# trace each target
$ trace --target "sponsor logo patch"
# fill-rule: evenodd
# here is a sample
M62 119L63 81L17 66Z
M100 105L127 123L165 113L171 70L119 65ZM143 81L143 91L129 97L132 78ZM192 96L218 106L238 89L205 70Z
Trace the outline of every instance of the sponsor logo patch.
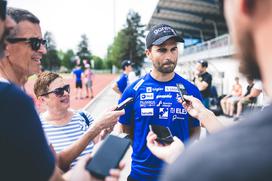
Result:
M155 101L140 101L140 107L150 107L155 106Z
M172 121L179 120L177 119L182 120L185 118L177 115L173 115L172 120Z
M154 94L152 93L143 93L141 94L140 95L140 100L153 100L154 98Z
M157 104L156 106L159 107L172 107L172 103L170 102L163 102L161 99Z
M162 105L162 101L158 101L160 102L155 106L160 107Z
M172 107L172 103L170 102L163 102L162 107Z
M176 108L176 114L187 114L187 111L184 109L180 108Z
M153 116L154 115L154 111L153 108L141 108L141 116Z
M146 87L146 92L156 92L164 90L163 88L159 87L155 88L151 87Z
M165 92L178 92L178 91L177 87L173 86L165 86Z
M159 119L168 119L168 109L170 108L160 108L159 111Z
M170 95L158 95L157 94L156 99L161 98L172 98L172 95L168 94Z
M150 93L151 91L152 93L152 87L146 87L146 92Z
M161 91L164 89L162 88L158 87L160 88L152 88L152 91L156 92Z

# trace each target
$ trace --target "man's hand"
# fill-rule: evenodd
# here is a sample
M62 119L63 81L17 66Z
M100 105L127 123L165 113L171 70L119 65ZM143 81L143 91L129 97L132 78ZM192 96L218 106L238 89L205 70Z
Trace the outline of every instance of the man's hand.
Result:
M196 79L198 79L200 72L199 71L195 71L194 74L193 74Z
M181 154L184 149L184 145L177 137L173 137L174 140L175 141L168 145L163 145L157 142L156 140L157 136L155 133L151 132L149 132L147 136L147 146L154 155L168 163L171 163L175 161L177 157Z
M79 160L75 167L71 170L71 177L67 180L74 181L78 181L82 180L87 181L99 181L101 180L94 177L86 170L86 166L89 161L93 157L89 154L79 159ZM105 177L105 181L118 181L119 179L121 170L123 169L125 165L124 162L120 162L119 167L119 169L111 169L110 172L110 176Z
M181 99L178 100L183 106L190 115L195 118L199 120L201 124L201 126L205 127L208 131L210 133L215 132L223 128L223 126L219 120L216 117L213 112L212 112L205 107L200 100L192 96L189 96L185 95L183 96L186 101L182 101Z
M183 106L189 114L193 117L197 119L199 119L202 113L205 113L205 111L208 111L205 107L200 100L192 96L189 96L185 95L183 96L186 101L183 102L182 99L177 100L183 105Z

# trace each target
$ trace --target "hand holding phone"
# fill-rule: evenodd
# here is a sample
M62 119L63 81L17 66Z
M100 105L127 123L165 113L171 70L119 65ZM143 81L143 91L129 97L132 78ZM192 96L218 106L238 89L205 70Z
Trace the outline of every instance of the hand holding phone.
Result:
M186 104L191 104L191 102L190 101L185 99L184 96L184 95L188 95L188 94L183 84L177 83L176 85L178 89L179 93L181 97L182 102L186 102Z
M118 137L113 135L109 135L104 141L100 147L94 155L91 161L87 164L86 169L95 177L100 179L104 179L107 175L108 177L110 169L118 167L119 163L123 157L129 147L130 143L131 142L127 139Z
M151 131L155 133L157 136L156 142L157 141L162 144L165 145L171 144L174 140L171 132L169 128L167 127L162 126L158 125L149 125Z
M178 89L180 95L183 102L187 100L186 99L185 100L183 96L185 95L189 95L188 94L183 84L177 83L176 85Z
M114 110L115 111L122 110L123 109L128 105L133 102L134 99L131 97L130 97L126 99L119 104L118 105Z

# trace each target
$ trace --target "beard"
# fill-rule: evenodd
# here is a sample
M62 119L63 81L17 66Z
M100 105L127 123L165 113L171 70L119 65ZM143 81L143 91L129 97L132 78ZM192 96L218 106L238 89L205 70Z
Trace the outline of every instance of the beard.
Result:
M257 62L256 54L255 49L255 45L252 34L251 34L249 30L242 35L240 40L239 42L240 50L238 54L238 57L240 61L239 70L240 72L246 76L251 77L254 79L262 80L261 79L261 74L259 66Z
M153 62L153 66L155 67L157 71L162 73L165 74L172 73L174 70L176 66L177 62L178 61L173 61L169 60L165 63L161 64L158 62L159 63Z

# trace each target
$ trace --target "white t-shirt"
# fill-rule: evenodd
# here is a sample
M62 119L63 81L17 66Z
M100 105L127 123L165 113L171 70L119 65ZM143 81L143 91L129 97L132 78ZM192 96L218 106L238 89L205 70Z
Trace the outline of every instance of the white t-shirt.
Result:
M262 95L259 96L262 96L260 103L261 105L265 107L266 106L268 106L271 102L269 98L265 92L263 88L262 82L258 80L256 81L255 82L253 88L258 89L256 90L260 90L262 91Z
M258 80L256 80L253 87L254 88L258 90L262 90L261 91L263 90L262 82Z

